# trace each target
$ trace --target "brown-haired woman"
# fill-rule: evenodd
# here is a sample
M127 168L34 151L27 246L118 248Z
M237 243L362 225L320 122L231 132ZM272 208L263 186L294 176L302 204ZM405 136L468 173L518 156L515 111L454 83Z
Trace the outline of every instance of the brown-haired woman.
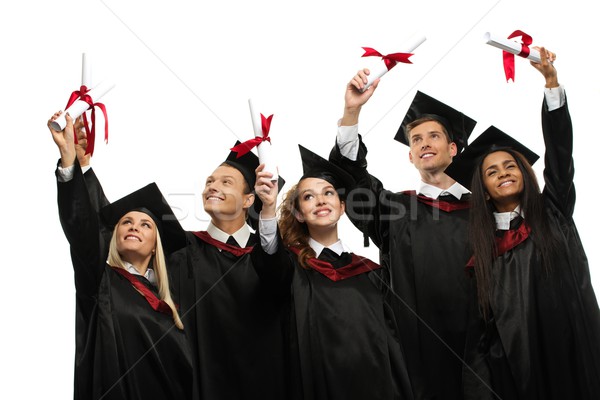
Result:
M257 170L256 192L263 202L260 225L261 251L255 251L255 267L263 280L279 290L291 300L289 326L291 399L407 399L412 397L401 348L397 336L397 326L386 301L388 282L386 274L376 263L346 251L338 236L338 221L345 212L344 191L352 177L326 160L300 146L304 170L304 175L286 195L280 209L279 230L275 222L276 212L277 184L271 181L271 174L263 171L263 164Z

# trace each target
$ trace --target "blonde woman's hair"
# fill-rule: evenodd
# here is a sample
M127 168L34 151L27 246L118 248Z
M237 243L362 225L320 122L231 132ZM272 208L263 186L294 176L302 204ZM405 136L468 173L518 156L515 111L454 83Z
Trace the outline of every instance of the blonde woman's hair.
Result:
M156 234L156 240L155 253L152 259L152 266L157 276L157 283L159 295L159 298L169 305L172 311L174 323L179 329L183 329L183 325L173 300L170 293L168 276L165 258L159 231L155 224ZM113 234L109 245L108 264L112 267L126 269L124 261L117 250L117 238L116 231L118 224L118 222L113 231Z

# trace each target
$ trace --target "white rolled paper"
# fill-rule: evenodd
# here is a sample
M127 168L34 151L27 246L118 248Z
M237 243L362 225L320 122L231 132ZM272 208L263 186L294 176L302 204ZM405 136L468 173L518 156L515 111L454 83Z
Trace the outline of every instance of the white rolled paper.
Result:
M367 83L363 89L363 92L371 86L375 80L380 78L388 72L387 65L386 67L385 62L381 61L375 68L371 69L369 74ZM404 43L399 52L407 53L411 53L425 41L426 37L422 35L418 34L413 36L408 40Z
M85 86L89 89L93 87L92 76L92 65L91 58L89 54L83 53L82 56L82 82L81 84Z
M273 174L272 180L274 181L278 180L277 165L274 159L271 143L267 141L262 141L257 147L259 162L266 165L264 171L269 172ZM251 98L248 100L255 137L263 137L262 124L260 113L256 112L253 106Z
M503 50L516 55L520 54L522 50L522 44L512 39L508 39L497 36L487 31L484 36L486 43L492 46ZM538 63L541 62L540 54L538 50L530 48L530 53L526 58L533 61Z
M65 116L68 112L71 117L74 120L80 116L90 107L89 104L84 101L78 99L55 120L50 123L53 130L60 131L66 127L66 120ZM102 82L93 89L89 90L88 94L94 103L98 101L116 85L113 83Z

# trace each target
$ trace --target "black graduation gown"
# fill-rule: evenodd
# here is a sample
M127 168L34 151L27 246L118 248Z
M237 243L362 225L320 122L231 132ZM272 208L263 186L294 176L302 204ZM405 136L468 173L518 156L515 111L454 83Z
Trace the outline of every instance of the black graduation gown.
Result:
M280 240L276 254L270 255L261 250L253 254L258 273L267 285L289 299L289 364L290 398L308 400L354 400L413 399L394 317L385 299L385 291L388 286L385 270L381 269L366 272L338 281L331 280L316 270L301 267L295 254L285 249Z
M552 231L556 233L558 244L549 273L544 267L531 237L499 256L493 264L493 286L491 296L491 317L486 325L478 314L472 325L474 339L468 361L478 378L466 371L465 381L469 388L469 398L477 399L494 398L490 390L503 399L535 400L540 399L600 399L600 313L592 286L586 256L572 217L575 203L574 174L572 154L572 127L567 105L549 112L545 101L542 108L542 124L546 148L543 196L546 214ZM512 229L517 229L522 220L518 219Z
M199 388L195 398L215 400L243 399L278 400L285 399L284 338L281 321L281 305L273 301L268 292L263 290L249 254L236 256L198 238L191 232L187 232L187 247L173 254L169 261L172 275L171 280L189 340L192 348ZM252 233L247 247L256 245L256 236Z
M426 201L409 192L394 193L385 189L380 181L368 173L366 157L367 150L361 138L357 161L352 161L342 156L336 143L330 155L330 160L352 174L356 180L356 187L349 188L347 200L347 214L354 225L363 231L379 247L381 266L390 271L393 294L392 298L415 398L420 399L462 399L461 378L469 303L472 299L472 286L463 270L470 256L467 240L468 218L468 208L459 208L452 211L445 211L430 204L433 200ZM455 199L450 205L465 206L465 202Z
M85 182L80 167L76 165L74 178L66 183L58 183L58 201L60 221L70 245L75 276L76 294L76 346L74 399L190 399L192 394L192 362L184 332L174 326L172 315L154 311L148 302L134 288L130 282L106 264L108 242L101 232L104 228L100 224L97 211L106 201L99 185L88 189L87 180L95 180L95 175L87 173ZM157 295L157 289L142 276L133 276Z

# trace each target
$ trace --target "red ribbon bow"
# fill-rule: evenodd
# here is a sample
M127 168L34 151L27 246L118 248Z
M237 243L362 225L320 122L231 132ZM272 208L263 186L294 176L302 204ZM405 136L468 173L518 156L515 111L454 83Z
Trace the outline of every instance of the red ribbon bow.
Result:
M89 89L83 84L78 91L73 91L64 110L69 108L76 100L81 100L87 103L90 107L92 111L91 116L91 131L88 124L87 118L85 112L83 115L84 124L88 140L88 145L85 153L93 155L95 139L95 107L100 108L103 113L105 122L105 142L108 142L108 120L105 105L101 103L94 103L92 98L88 95ZM77 138L75 134L75 143L77 143Z
M266 141L270 142L271 140L269 136L270 127L273 116L272 114L266 119L263 114L260 114L261 118L262 132L262 137L256 135L254 138L239 144L229 150L237 152L237 158L239 158L251 151L251 149L259 145L263 142Z
M392 53L387 55L383 55L374 49L369 47L361 47L366 51L361 57L376 56L381 56L389 72L398 62L407 63L412 63L408 58L414 54L410 53Z
M528 46L532 44L532 37L529 35L519 30L515 30L512 34L509 35L507 39L509 39L520 36L522 41L521 46L522 44L521 52L517 55L521 57L527 58L530 53L530 50ZM503 62L505 74L507 82L512 79L514 83L515 72L514 59L514 54L508 52L503 50Z

